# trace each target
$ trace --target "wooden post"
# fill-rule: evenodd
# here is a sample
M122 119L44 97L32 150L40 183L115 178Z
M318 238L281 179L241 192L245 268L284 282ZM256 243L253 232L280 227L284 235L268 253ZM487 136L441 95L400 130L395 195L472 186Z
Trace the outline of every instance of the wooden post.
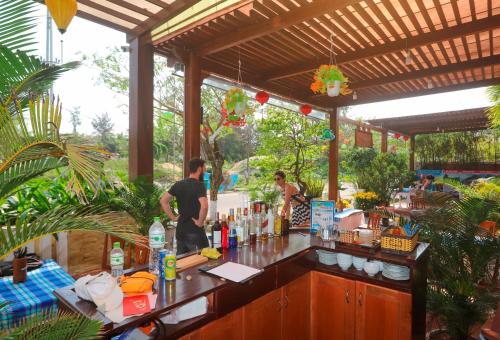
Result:
M190 52L185 61L185 97L184 136L184 175L186 178L189 174L188 163L191 158L200 157L200 135L201 113L201 85L202 79L201 74L200 57L193 52Z
M338 184L339 150L339 108L334 108L330 113L330 128L337 138L330 142L329 157L328 182L329 183L328 194L329 200L336 200L338 196Z
M415 171L415 137L413 134L410 139L410 151L409 155L410 155L409 163L409 167L410 171Z
M383 131L381 134L381 152L386 153L388 149L388 133L387 131Z
M130 60L129 83L129 181L135 180L138 176L145 176L153 180L153 82L154 72L153 49L149 34L147 33L133 39L130 43Z

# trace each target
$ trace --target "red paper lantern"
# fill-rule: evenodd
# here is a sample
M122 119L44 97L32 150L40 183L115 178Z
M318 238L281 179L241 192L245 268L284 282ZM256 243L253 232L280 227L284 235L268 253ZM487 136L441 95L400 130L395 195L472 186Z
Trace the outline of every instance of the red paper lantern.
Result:
M403 138L405 142L409 140L410 137L408 136L404 136Z
M397 133L395 133L394 136L395 139L399 139L401 136L401 134Z
M255 97L256 101L260 103L262 105L268 102L269 98L269 94L267 92L263 91L258 91L260 92L257 92Z
M303 115L308 116L312 111L312 107L309 105L305 104L300 107L300 111L301 111Z

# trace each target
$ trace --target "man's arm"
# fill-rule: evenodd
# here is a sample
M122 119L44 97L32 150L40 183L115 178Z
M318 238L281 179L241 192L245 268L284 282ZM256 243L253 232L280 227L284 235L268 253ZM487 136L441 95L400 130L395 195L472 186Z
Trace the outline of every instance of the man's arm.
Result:
M198 220L197 220L193 218L193 220L198 227L202 228L208 212L208 202L207 197L200 197L199 199L200 205L200 209L199 216Z
M178 220L178 216L175 216L170 206L170 201L171 201L173 197L170 193L166 192L161 198L160 201L161 206L164 211L171 220L175 222L176 221Z

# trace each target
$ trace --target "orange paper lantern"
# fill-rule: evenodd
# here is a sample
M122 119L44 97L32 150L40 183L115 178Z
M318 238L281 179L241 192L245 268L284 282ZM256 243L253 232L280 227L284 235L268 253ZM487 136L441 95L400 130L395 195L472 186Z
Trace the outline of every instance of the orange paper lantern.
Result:
M77 0L45 0L45 3L48 9L60 32L64 34L66 30L73 18L77 12Z

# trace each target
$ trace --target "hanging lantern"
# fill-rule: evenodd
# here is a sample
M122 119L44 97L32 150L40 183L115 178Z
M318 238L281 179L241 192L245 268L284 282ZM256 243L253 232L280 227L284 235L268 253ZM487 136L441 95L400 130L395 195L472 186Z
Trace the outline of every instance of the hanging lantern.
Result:
M344 139L343 143L346 145L349 145L350 144L350 140L348 139Z
M61 34L65 33L68 26L77 12L77 0L45 0L46 5Z
M336 137L332 130L327 128L325 129L324 129L322 134L320 138L321 140L334 141Z
M312 107L310 105L304 104L305 105L301 105L300 110L303 115L308 116L312 111Z
M267 92L263 91L258 91L260 92L257 92L255 97L256 101L260 103L262 105L268 102L269 98L269 94Z
M409 140L410 137L408 136L403 136L403 138L405 142Z
M401 136L401 134L397 133L395 133L394 136L395 139L399 139Z

